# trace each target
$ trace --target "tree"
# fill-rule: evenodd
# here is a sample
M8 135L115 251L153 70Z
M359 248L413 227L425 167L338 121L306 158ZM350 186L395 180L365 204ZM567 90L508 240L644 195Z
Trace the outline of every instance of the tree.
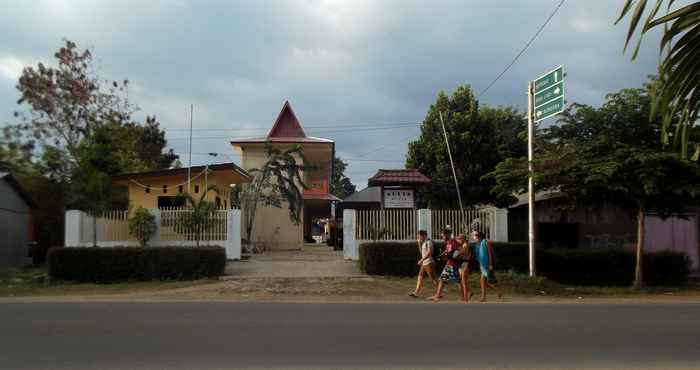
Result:
M659 77L654 96L651 112L651 120L658 116L663 118L660 132L662 144L668 145L672 140L673 150L680 153L682 160L692 153L692 159L697 161L700 154L700 142L693 142L689 136L690 129L697 123L700 110L700 66L698 62L700 56L700 1L696 1L673 11L672 6L675 0L656 0L644 22L639 23L649 3L645 0L626 0L616 24L630 14L630 23L625 43L625 50L639 27L641 31L631 59L636 59L642 40L646 33L660 26L664 27L659 49L662 56L659 67ZM658 14L665 5L666 10L665 14ZM664 56L664 47L667 51Z
M157 227L155 220L155 216L146 209L140 206L139 206L129 220L128 225L129 234L136 237L142 247L147 245L147 242L156 231Z
M443 91L438 94L436 103L431 106L421 126L421 134L418 140L410 142L406 162L407 168L417 168L432 179L432 183L419 189L419 198L428 202L431 207L457 208L457 196L444 137L438 113L442 113L460 187L460 193L466 206L487 203L502 204L505 200L494 196L490 191L494 184L492 179L484 178L499 162L508 157L524 155L526 148L523 133L527 127L524 116L512 108L480 108L469 86L460 86L450 98Z
M282 208L283 202L287 204L290 218L296 226L300 223L303 204L302 189L308 189L302 178L302 171L308 169L297 161L305 162L302 147L297 145L285 150L276 149L267 143L266 150L267 161L260 169L250 169L249 173L253 176L252 181L245 187L240 196L241 207L245 214L245 225L247 238L251 241L255 218L258 205Z
M643 282L643 270L644 220L647 212L656 212L666 216L700 200L700 164L682 159L679 154L663 151L661 143L656 140L661 123L657 120L650 122L647 118L651 103L650 86L645 89L627 89L607 96L606 103L598 109L586 105L574 104L565 111L558 125L545 130L538 145L535 167L535 183L538 191L555 190L565 195L571 204L585 206L605 202L613 203L628 211L638 222L635 278L633 287L640 288ZM503 195L526 192L527 186L527 158L510 158L501 163L487 176L496 179L495 193Z
M180 214L177 224L177 228L185 232L190 235L193 235L196 241L196 246L198 247L203 233L207 232L217 224L213 217L217 209L216 205L212 202L206 200L207 193L212 192L218 194L218 189L213 185L204 190L198 201L188 193L184 193L178 194L176 203L183 202L188 209Z
M357 191L356 190L356 187L351 181L344 173L347 167L347 163L340 158L334 157L333 162L333 171L330 184L330 193L338 198L343 199Z

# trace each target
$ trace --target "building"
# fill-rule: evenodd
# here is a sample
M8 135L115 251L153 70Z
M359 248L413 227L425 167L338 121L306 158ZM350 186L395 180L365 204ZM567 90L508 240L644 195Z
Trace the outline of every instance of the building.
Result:
M32 208L37 207L28 194L9 172L0 172L0 267L16 267L24 265L30 262L29 253L29 242L33 240Z
M548 247L571 248L579 247L588 248L621 248L631 251L635 250L637 235L637 220L634 214L612 204L601 204L584 207L573 207L566 203L561 192L538 192L535 199L535 231L538 244ZM678 251L687 254L691 261L691 270L700 271L700 227L699 220L700 212L696 209L666 218L647 212L645 226L645 251L650 252L666 250ZM528 241L528 204L527 193L519 197L519 201L508 209L508 240L513 241Z
M231 207L231 185L239 185L250 181L250 175L234 163L224 163L205 166L197 166L189 168L178 168L117 175L112 178L113 185L128 187L129 207L134 208L139 206L149 209L176 207L182 206L176 198L178 194L188 193L188 171L191 177L189 185L189 192L197 201L209 186L215 186L219 192L208 192L205 199L214 203L220 208L227 209Z
M358 210L373 209L402 208L415 208L418 201L416 196L418 187L430 183L431 179L423 174L418 169L381 169L368 180L368 187L345 198L338 206L338 211L341 215L343 209L354 209Z
M241 165L246 170L262 167L267 159L266 146L270 145L281 150L287 150L296 145L301 146L305 159L304 165L311 169L303 172L302 178L308 189L303 190L302 224L296 225L290 220L288 207L259 207L256 212L256 218L251 236L243 236L252 242L263 243L269 249L299 249L306 238L311 240L312 228L315 220L329 218L331 214L331 202L340 200L329 193L335 145L332 140L307 136L288 101L286 101L267 136L232 140L231 144L242 159Z

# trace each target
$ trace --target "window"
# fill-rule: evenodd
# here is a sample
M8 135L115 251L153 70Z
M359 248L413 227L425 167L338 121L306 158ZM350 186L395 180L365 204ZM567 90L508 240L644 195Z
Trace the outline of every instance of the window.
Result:
M227 206L227 202L228 201L224 200L224 209L228 209Z
M195 194L199 193L199 185L195 185L194 188L194 193L197 193Z
M178 188L178 193L182 193L183 191L183 185L179 185Z
M221 198L217 196L215 200L216 208L221 208Z
M145 193L150 193L151 187L150 185L146 185Z
M165 193L163 194L167 193L167 185L163 185L162 188L162 193Z

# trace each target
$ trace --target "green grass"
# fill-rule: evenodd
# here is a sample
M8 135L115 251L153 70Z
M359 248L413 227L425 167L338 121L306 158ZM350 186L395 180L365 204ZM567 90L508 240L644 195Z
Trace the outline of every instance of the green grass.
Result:
M219 280L173 281L124 282L108 284L81 283L65 282L61 281L49 283L46 278L43 282L34 278L47 276L46 267L25 267L23 268L6 268L0 269L0 297L44 296L97 295L102 295L151 291L159 291L213 283Z

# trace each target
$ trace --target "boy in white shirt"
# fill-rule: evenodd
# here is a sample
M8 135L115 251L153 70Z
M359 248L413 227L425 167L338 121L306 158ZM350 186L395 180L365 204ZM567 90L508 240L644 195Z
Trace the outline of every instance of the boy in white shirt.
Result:
M416 287L414 291L408 294L412 297L417 298L423 285L423 277L426 273L437 287L437 281L435 273L435 261L433 257L433 243L428 237L426 230L420 230L417 239L419 249L421 256L417 263L420 268L418 274Z

